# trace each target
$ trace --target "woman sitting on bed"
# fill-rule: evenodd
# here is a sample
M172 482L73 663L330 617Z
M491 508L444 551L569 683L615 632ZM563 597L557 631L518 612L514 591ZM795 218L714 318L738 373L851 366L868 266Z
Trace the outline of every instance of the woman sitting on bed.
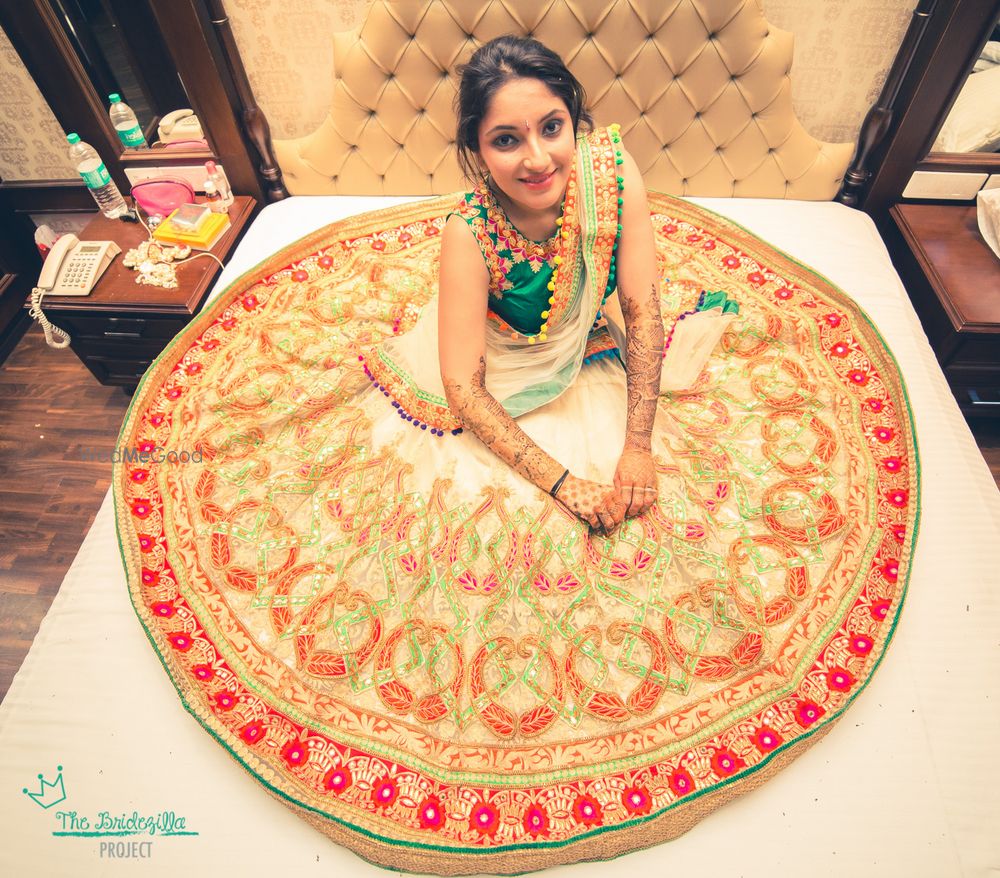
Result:
M596 529L606 532L646 510L656 498L656 474L650 449L659 388L663 341L653 236L645 192L636 164L622 147L616 127L593 132L582 87L556 54L535 40L505 36L481 46L463 70L459 94L458 151L465 173L481 182L447 223L442 244L438 321L440 369L451 412L501 460ZM629 342L622 356L627 374L627 415L624 446L610 485L575 472L529 437L511 415L520 408L499 402L494 387L512 401L529 395L534 409L559 395L574 379L585 360L617 352L600 316L600 307L617 287ZM573 278L571 253L582 246L586 268ZM593 418L604 420L612 414L594 406Z

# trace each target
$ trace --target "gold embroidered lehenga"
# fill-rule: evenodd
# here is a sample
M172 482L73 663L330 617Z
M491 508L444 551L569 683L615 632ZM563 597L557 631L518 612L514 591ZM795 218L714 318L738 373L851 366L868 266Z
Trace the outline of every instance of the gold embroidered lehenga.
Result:
M121 436L124 447L201 451L202 461L128 460L117 466L114 485L120 537L135 609L189 711L270 791L327 834L375 862L412 872L520 872L556 863L613 855L678 835L718 804L765 778L825 732L867 682L891 636L903 594L917 515L917 463L905 393L893 360L863 313L829 283L734 225L678 199L650 195L666 329L708 289L727 290L743 307L693 388L661 394L653 442L660 492L653 509L605 537L594 534L499 460L451 416L440 389L433 315L440 233L456 199L438 198L335 223L283 250L231 285L156 361L137 393ZM493 305L491 365L508 356L528 370L493 385L531 437L577 475L609 483L625 436L625 375L601 310L612 288L617 199L614 133L601 128L581 148L563 229L546 335L529 325L514 339L499 296ZM494 270L499 294L520 247L545 278L555 266L488 221L490 206L467 195L458 208L500 245ZM561 350L544 369L531 369L550 343Z

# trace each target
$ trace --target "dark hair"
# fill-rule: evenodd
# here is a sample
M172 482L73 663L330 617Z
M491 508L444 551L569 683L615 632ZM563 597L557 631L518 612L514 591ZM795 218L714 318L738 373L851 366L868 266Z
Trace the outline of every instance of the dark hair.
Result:
M564 102L571 118L575 134L582 124L589 131L593 126L593 120L586 108L586 95L583 87L556 53L535 39L505 34L482 45L474 53L468 63L458 68L461 78L456 103L458 119L456 141L459 164L468 179L475 179L476 167L473 156L478 150L479 127L494 94L507 82L515 78L536 79L543 83Z

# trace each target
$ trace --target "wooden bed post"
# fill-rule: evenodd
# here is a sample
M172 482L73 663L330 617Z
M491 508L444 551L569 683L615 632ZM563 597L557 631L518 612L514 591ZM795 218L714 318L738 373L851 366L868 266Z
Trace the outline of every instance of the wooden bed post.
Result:
M866 114L858 136L858 145L836 200L850 207L859 207L863 200L868 181L873 173L869 166L872 155L884 140L895 120L898 100L928 25L939 0L920 0L912 14L912 18L877 101Z
M289 196L282 177L282 173L274 156L270 129L265 115L256 102L222 0L208 0L212 24L216 29L226 61L240 99L244 129L259 153L261 160L258 170L265 182L265 194L269 202L281 200Z

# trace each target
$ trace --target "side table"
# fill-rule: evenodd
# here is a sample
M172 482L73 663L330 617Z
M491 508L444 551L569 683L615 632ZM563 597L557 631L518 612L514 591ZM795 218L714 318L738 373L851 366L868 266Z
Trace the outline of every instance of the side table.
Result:
M938 205L901 203L890 208L890 215L902 238L902 246L894 248L893 258L933 349L964 414L968 416L1000 416L1000 260L988 247L979 233L975 205Z
M72 349L102 385L121 385L128 391L133 390L148 367L169 342L192 318L203 304L220 269L214 259L200 258L177 265L178 287L171 289L136 284L136 271L123 267L122 256L148 237L142 225L107 219L99 213L78 236L82 240L114 240L122 250L98 281L90 295L82 297L45 296L41 305L49 321L70 333ZM209 252L224 261L243 235L257 207L256 201L250 196L237 196L229 209L230 228Z

